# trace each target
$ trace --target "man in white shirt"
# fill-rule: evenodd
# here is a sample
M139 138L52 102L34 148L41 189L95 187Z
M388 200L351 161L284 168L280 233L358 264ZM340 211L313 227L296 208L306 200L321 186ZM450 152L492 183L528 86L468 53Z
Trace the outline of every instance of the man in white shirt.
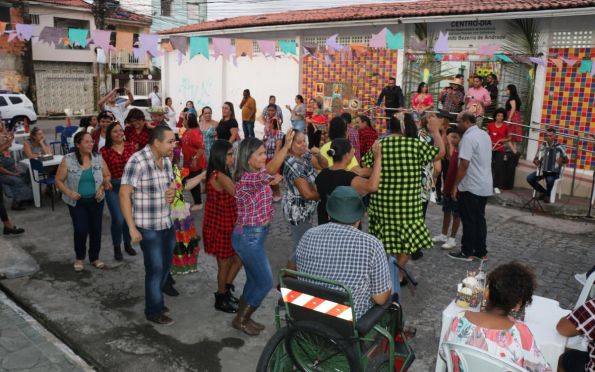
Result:
M133 96L129 90L124 88L115 88L104 96L98 101L98 105L101 110L109 111L113 113L115 120L119 122L122 127L126 126L125 125L125 116L126 110L133 100ZM123 95L127 95L127 99L121 102L116 103L116 101L118 94Z
M487 227L485 217L485 208L488 197L492 195L493 189L493 183L491 169L491 141L488 133L480 129L476 124L476 118L474 114L467 111L459 114L457 119L459 131L465 132L459 145L459 165L451 196L453 200L457 200L463 228L463 234L461 242L461 251L449 253L449 257L457 260L470 261L474 259L487 260L487 250L486 245Z
M161 107L162 105L162 101L161 96L159 93L159 85L158 87L157 85L153 87L153 92L149 94L149 96L148 97L152 108L153 107Z

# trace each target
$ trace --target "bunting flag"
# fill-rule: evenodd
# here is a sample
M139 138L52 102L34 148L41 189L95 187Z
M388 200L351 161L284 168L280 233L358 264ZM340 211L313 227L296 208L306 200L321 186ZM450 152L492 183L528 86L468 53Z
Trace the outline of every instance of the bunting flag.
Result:
M437 53L443 54L448 53L449 49L448 48L448 37L449 33L448 32L444 33L440 30L438 39L436 42L434 46L434 52Z
M4 33L5 32L7 23L3 22L0 21L0 35Z
M386 48L387 42L387 28L383 28L378 34L373 34L370 40L369 41L368 46L372 48Z
M483 56L492 56L497 53L500 49L501 45L497 43L493 44L483 44L479 46L477 50L477 54Z
M550 58L550 61L556 66L558 70L561 70L563 66L563 62L561 58Z
M514 61L525 64L531 65L534 63L530 60L529 56L523 55L512 55L511 58Z
M577 62L577 60L570 59L564 58L562 56L562 60L567 64L570 66L574 66Z
M226 61L232 53L233 49L230 38L212 38L212 43L213 55L216 60L219 56L223 56Z
M236 58L244 55L252 59L253 53L253 41L249 39L235 39L235 50L236 48L235 54Z
M41 32L39 36L39 42L57 45L61 43L67 36L66 29L62 28L44 27Z
M592 60L586 59L585 59L581 61L581 63L580 68L578 73L581 74L592 73L593 65Z
M364 44L351 44L350 47L353 51L360 55L364 55L368 53L368 46L367 46Z
M83 48L86 48L87 44L88 30L86 29L70 28L68 30L68 37L72 45L74 46L75 44Z
M91 30L91 36L92 42L95 46L104 50L105 51L109 51L115 49L110 44L112 32L103 30Z
M592 76L595 75L595 62L594 64L592 60L591 62L591 72L590 72Z
M436 61L442 61L444 57L442 54L436 53L435 52L435 57Z
M170 36L169 40L173 48L174 49L180 51L185 56L188 50L188 38L184 36Z
M183 62L184 54L180 51L178 49L177 54L177 61L179 67Z
M116 49L119 50L124 50L130 54L132 54L133 50L133 33L129 32L125 32L119 31L121 32L117 32L116 39Z
M258 39L257 44L262 54L266 57L272 56L274 58L276 55L276 42L271 40L259 40Z
M297 46L295 41L293 40L279 40L279 48L282 53L287 54L293 55L297 55Z
M10 31L8 38L8 42L11 42L16 39L18 34L17 33L16 31Z
M141 33L139 36L140 49L145 53L149 53L153 58L163 55L163 53L158 49L159 43L159 36L155 34L151 34Z
M495 53L495 58L500 60L504 62L508 62L511 63L514 61L511 58L504 54L500 53L496 54Z
M426 40L421 41L416 38L417 37L411 36L410 39L409 45L410 49L417 51L425 51L427 48L427 44Z
M399 32L394 34L388 30L387 29L386 36L386 48L392 50L397 50L404 49L404 44L403 33Z
M532 63L537 64L543 67L546 67L547 65L544 59L540 57L529 57L529 59Z
M25 41L29 41L37 30L37 25L25 24L16 23L16 34L20 40Z
M140 63L144 63L145 59L146 52L144 49L138 48L133 48L132 55L133 53L134 58L138 59L138 60Z
M327 39L325 44L328 50L335 51L341 52L346 48L337 42L338 34L334 34Z
M305 43L301 45L303 46L303 47L307 53L313 56L315 55L318 49L318 45L309 43Z
M189 47L190 59L199 54L203 55L208 61L209 57L209 38L201 36L191 36L189 42Z

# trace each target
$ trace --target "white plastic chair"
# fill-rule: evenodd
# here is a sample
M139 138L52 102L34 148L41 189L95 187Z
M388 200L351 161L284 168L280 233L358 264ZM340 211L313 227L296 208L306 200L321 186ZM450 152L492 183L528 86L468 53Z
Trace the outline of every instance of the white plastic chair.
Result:
M454 367L452 357L453 353L459 358L459 365L462 371L469 372L481 371L482 372L526 372L526 370L512 362L504 360L481 349L467 345L443 342L442 347L443 352L446 359L448 372L454 372Z
M575 305L574 308L575 309L582 305L590 299L595 297L595 286L593 285L595 281L595 272L593 272L587 279Z
M562 184L564 176L565 167L561 165L559 176L559 178L554 181L553 187L551 191L550 198L550 203L555 203L556 199L556 194L558 194L558 199L561 199L562 193Z

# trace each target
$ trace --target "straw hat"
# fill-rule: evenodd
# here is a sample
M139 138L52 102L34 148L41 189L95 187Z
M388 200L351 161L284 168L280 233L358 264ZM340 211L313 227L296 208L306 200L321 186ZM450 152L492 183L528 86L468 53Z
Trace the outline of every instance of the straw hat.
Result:
M450 84L452 84L457 85L463 87L463 83L461 78L456 78L452 80L451 79Z
M162 114L166 114L168 111L167 107L153 106L147 109L148 114L149 113Z

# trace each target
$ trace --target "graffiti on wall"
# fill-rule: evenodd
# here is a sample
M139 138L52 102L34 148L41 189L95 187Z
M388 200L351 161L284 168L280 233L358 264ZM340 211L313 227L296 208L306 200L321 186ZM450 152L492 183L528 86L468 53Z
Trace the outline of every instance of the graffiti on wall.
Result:
M186 101L190 100L194 102L194 106L199 109L205 106L212 106L215 101L213 99L214 82L210 79L201 81L198 83L188 78L183 78L181 81L177 91L177 97L180 101L179 103L183 106Z

